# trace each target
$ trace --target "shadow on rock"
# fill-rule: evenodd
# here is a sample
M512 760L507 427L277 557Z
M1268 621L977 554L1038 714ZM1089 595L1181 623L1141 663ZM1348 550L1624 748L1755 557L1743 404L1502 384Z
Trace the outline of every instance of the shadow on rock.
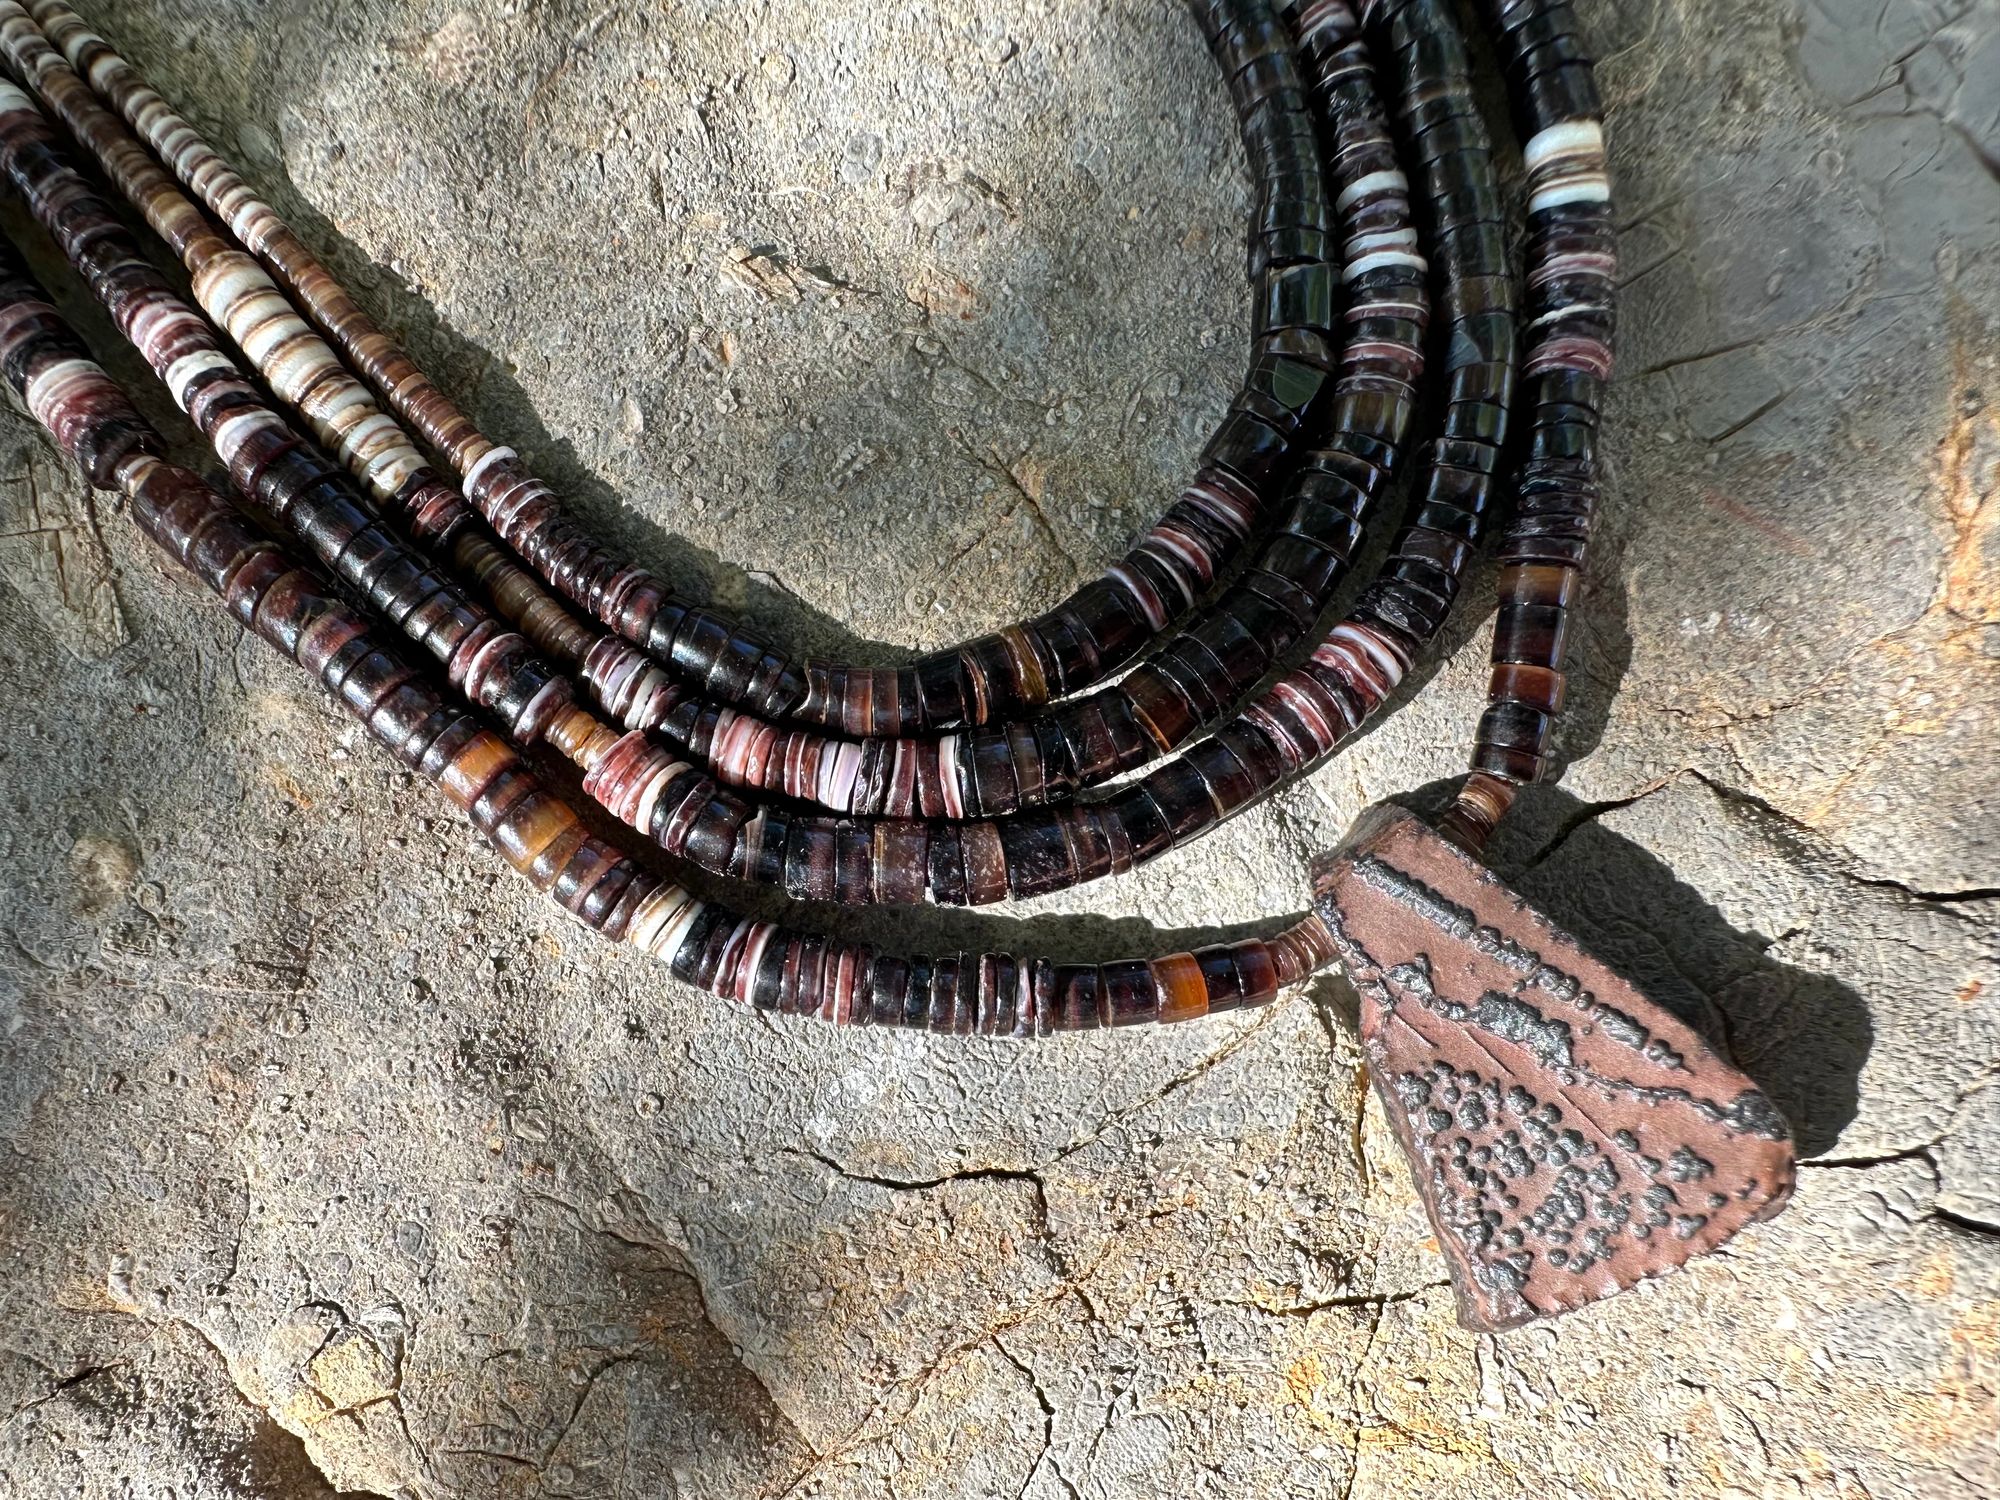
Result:
M440 1382L454 1391L455 1408L445 1420L438 1459L460 1493L500 1493L509 1476L532 1470L551 1493L595 1493L624 1484L642 1493L678 1493L694 1476L720 1489L736 1484L760 1490L793 1478L812 1456L753 1369L711 1320L701 1281L635 1193L621 1192L578 1206L551 1192L524 1196L519 1217L487 1225L501 1257L522 1264L518 1286L566 1285L569 1301L503 1296L517 1281L503 1277L475 1311L496 1321L489 1333L496 1352Z

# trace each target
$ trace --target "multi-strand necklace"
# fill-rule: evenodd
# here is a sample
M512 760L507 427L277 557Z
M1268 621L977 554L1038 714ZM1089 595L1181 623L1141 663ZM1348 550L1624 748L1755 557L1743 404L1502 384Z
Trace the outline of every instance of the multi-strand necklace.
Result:
M1450 0L1192 0L1237 111L1256 196L1248 234L1252 321L1249 369L1181 496L1122 559L1043 615L892 670L797 658L599 542L513 452L480 432L222 158L59 0L0 1L0 56L21 87L0 85L0 170L228 469L234 501L183 469L12 258L0 272L0 360L12 385L94 485L123 492L139 527L218 594L239 621L309 670L395 756L438 786L518 871L589 927L666 960L676 977L731 1002L837 1022L1014 1037L1196 1017L1258 1004L1336 962L1359 993L1364 1054L1451 1264L1463 1321L1490 1329L1569 1309L1681 1264L1784 1204L1793 1171L1785 1124L1747 1079L1498 881L1476 856L1519 788L1543 777L1563 696L1564 640L1599 496L1595 439L1610 364L1615 253L1598 97L1567 3L1482 0L1523 140L1526 236L1518 278L1509 207ZM979 904L1113 876L1189 841L1328 758L1378 710L1436 636L1496 521L1499 588L1490 688L1466 779L1436 827L1393 804L1373 809L1314 871L1312 910L1269 936L1159 957L1088 964L1006 953L898 953L743 914L671 877L676 864L821 902ZM184 264L194 303L181 298L75 161L79 147ZM1382 561L1332 626L1323 624L1393 489L1405 513ZM574 807L549 756L573 764L582 793L655 850Z

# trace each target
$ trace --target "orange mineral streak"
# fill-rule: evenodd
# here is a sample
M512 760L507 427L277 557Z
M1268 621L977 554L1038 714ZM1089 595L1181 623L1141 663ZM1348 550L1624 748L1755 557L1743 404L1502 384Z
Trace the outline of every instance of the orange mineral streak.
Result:
M1960 620L1981 624L2000 622L2000 568L1989 550L2000 521L2000 429L2000 406L1990 397L1975 404L1970 394L1976 385L1972 361L1972 340L1962 335L1953 339L1953 378L1946 393L1949 406L1946 433L1940 448L1940 484L1945 518L1953 530L1953 541L1943 571L1942 607Z
M1965 1454L1989 1451L2000 1433L2000 1300L1986 1299L1970 1304L1951 1324L1934 1386L1929 1391L1895 1392L1887 1403L1895 1415L1895 1428L1901 1436L1927 1454L1946 1459Z
M1319 1354L1309 1354L1287 1366L1283 1376L1283 1394L1278 1405L1294 1409L1299 1419L1317 1432L1345 1440L1354 1427L1339 1411L1344 1378L1337 1383Z

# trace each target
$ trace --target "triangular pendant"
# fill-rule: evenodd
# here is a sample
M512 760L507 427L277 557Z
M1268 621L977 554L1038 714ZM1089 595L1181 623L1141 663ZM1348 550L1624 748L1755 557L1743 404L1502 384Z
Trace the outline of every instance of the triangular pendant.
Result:
M1360 996L1362 1047L1377 1090L1409 1160L1452 1276L1463 1326L1492 1332L1564 1312L1680 1266L1782 1208L1793 1186L1796 1161L1785 1122L1765 1095L1686 1026L1599 962L1469 854L1412 814L1388 804L1366 814L1340 848L1315 863L1315 905Z

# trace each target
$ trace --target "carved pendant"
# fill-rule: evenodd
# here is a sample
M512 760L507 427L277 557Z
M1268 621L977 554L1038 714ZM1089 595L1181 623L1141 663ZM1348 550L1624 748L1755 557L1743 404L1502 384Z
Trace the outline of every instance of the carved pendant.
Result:
M1341 847L1314 864L1315 906L1360 997L1362 1047L1377 1091L1407 1156L1452 1276L1462 1325L1494 1332L1565 1312L1677 1267L1782 1209L1794 1185L1795 1159L1786 1123L1765 1095L1689 1028L1604 966L1474 858L1407 811L1384 805L1365 815Z

